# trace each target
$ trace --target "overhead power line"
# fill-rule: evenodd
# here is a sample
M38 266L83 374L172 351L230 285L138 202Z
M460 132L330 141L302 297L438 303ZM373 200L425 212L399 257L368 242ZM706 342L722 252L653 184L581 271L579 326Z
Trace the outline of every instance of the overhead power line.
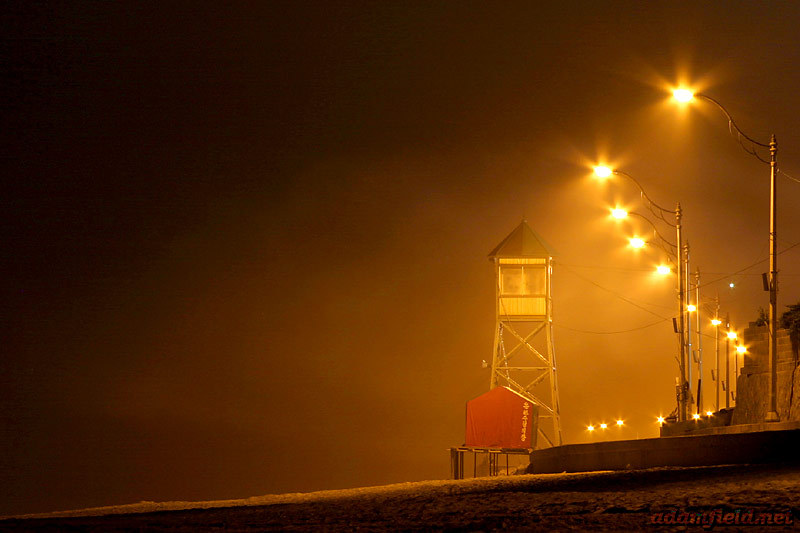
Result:
M671 319L665 318L642 326L625 330L613 331L595 331L573 328L554 322L554 326L563 329L575 332L586 333L600 335L607 335L627 333L645 329L662 323L665 321Z
M633 306L657 317L663 320L671 320L671 317L666 317L650 310L643 306L636 303L613 290L607 288L561 264L560 265L563 269L581 279L613 295L619 299Z

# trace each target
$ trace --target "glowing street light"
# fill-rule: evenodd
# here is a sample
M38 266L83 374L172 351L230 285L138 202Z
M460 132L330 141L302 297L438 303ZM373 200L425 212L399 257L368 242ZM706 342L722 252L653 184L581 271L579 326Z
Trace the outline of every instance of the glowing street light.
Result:
M736 340L738 336L736 332L732 331L730 331L727 333L727 337L732 340Z
M589 432L593 432L595 429L595 427L593 425L589 425L588 427L587 425L587 429Z
M713 412L709 410L710 411L706 411L706 413L705 413L707 417L711 417L713 416Z
M611 214L613 218L619 219L623 219L627 217L629 213L625 210L621 208L615 208L611 210Z
M594 172L597 177L602 178L606 178L610 177L613 172L609 167L601 165L593 167Z
M607 427L608 427L606 423L601 423L600 426L601 429L607 429Z
M696 307L694 304L689 304L686 306L686 310L691 313L691 312L695 312L697 308Z
M687 103L694 99L694 94L691 90L684 88L677 88L672 91L673 93L673 97L678 101L682 103Z
M692 416L693 419L695 420L699 420L701 417L702 416L698 413L694 413Z
M671 269L669 266L665 265L658 265L656 269L656 273L660 275L668 275L671 273Z
M640 249L646 245L646 241L641 238L637 236L628 239L629 241L630 246L636 249Z
M618 427L622 427L624 425L624 421L620 419L619 418L616 422L616 424Z
M761 161L770 165L770 213L769 236L769 274L767 279L769 292L768 341L768 366L770 375L769 386L769 404L765 421L770 422L776 422L780 420L777 410L777 333L778 311L777 218L777 156L778 148L776 136L772 133L768 143L760 142L749 136L740 129L729 112L720 102L709 96L701 93L693 94L691 90L684 88L679 88L673 91L673 96L677 101L685 103L695 98L701 98L713 104L722 111L728 120L729 130L737 132L737 139L744 150ZM766 157L767 151L769 155L768 161ZM757 152L763 150L762 155Z
M662 416L658 416L657 419L657 423L662 427L665 422L665 418Z
M747 353L747 351L746 347L742 345L738 345L736 348L737 353L742 354Z
M720 319L715 318L711 320L711 324L715 326L719 326L722 323Z

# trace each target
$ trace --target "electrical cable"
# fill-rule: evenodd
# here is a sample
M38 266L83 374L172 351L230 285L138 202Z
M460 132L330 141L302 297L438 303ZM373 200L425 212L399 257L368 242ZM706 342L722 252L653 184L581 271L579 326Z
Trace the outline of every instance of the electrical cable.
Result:
M704 288L729 278L733 276L742 274L745 271L769 260L769 256L737 271L718 278L708 282L703 283L698 287ZM777 253L780 255L800 245L800 241Z
M604 332L585 330L568 327L555 322L552 324L556 327L567 330L575 332L586 333L600 335L606 335L627 333L636 331L648 328L662 323L665 321L670 320L669 318L665 318L649 324L638 327L625 330Z
M650 314L651 314L663 320L671 320L671 318L665 317L646 308L636 303L614 291L605 287L582 275L566 267L561 264L562 268L567 271L589 283L615 296L619 299Z
M800 179L798 179L790 175L779 168L778 171L778 172L782 174L789 179L796 182L800 183Z

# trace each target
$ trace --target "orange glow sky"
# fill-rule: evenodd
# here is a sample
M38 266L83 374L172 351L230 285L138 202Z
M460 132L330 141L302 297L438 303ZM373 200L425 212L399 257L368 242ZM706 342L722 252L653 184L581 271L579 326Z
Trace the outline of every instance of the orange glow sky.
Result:
M591 165L606 162L637 177L657 203L683 206L692 264L703 272L703 298L719 295L722 310L742 327L769 301L760 280L765 264L731 275L767 256L769 171L736 144L721 113L702 102L680 111L668 99L671 85L690 81L725 104L745 131L758 139L779 138L779 167L800 179L797 4L590 2L505 5L276 3L229 6L189 3L35 7L21 1L7 10L11 28L2 37L7 56L3 137L5 183L0 217L2 437L0 441L0 513L9 514L154 500L220 499L447 477L447 447L463 443L465 402L487 390L494 321L493 269L486 256L523 218L559 252L553 281L555 335L565 442L585 442L587 424L625 419L624 437L656 436L655 417L673 410L676 343L669 321L626 333L674 315L674 283L651 273L663 256L654 248L631 253L624 228L644 235L647 226L610 219L608 208L618 205L645 214L632 185L592 179ZM800 183L779 178L779 249L800 242ZM799 300L799 247L780 255L780 308ZM707 363L713 342L705 339Z

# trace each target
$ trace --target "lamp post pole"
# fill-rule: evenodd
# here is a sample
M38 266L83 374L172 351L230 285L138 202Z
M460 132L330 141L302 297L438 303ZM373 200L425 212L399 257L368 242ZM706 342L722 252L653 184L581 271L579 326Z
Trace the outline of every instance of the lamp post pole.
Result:
M651 212L667 224L676 229L676 244L671 243L663 237L653 222L648 218L637 213L628 213L622 209L622 218L631 215L635 215L645 220L653 227L655 234L663 243L661 247L666 253L668 257L674 257L677 261L679 316L680 356L680 381L678 395L678 419L682 421L688 419L687 405L689 396L688 391L691 378L691 370L689 366L689 378L687 382L687 363L692 354L687 350L690 326L689 316L685 316L687 302L690 296L688 282L688 244L683 245L682 220L682 208L678 201L675 210L669 210L655 203L646 193L638 180L625 172L603 166L594 167L595 174L601 178L606 178L613 174L627 178L635 184ZM664 214L675 215L675 224L669 223Z
M686 351L685 319L686 295L684 289L684 264L685 258L682 243L682 210L679 202L676 208L676 231L677 235L678 273L679 320L680 348L680 372L679 399L679 420L683 421L687 420L686 369L687 356Z
M730 332L730 320L729 313L726 313L726 373L725 382L726 386L725 389L725 404L726 410L730 408L731 387L730 378L730 343L731 339L729 334Z
M766 422L775 422L780 420L777 411L777 296L778 289L777 248L777 193L776 189L777 185L776 175L777 171L777 142L774 133L769 142L770 159L771 181L770 210L770 277L769 282L770 296L769 319L769 342L770 400L769 408L766 418Z
M770 267L768 288L770 293L768 335L768 366L770 374L769 387L769 400L765 422L776 422L780 420L777 410L777 300L778 286L777 243L777 155L778 148L776 137L773 133L768 144L759 142L750 137L739 128L728 111L720 102L705 94L695 94L686 89L677 89L672 93L678 101L689 102L695 97L702 98L712 103L725 114L729 122L729 129L736 131L740 143L746 152L754 156L761 161L770 165L770 214L769 237L769 259ZM757 149L768 149L770 157L768 162L757 153ZM744 146L743 139L750 143L750 147Z
M673 225L664 218L664 214L675 215L675 229L677 241L674 245L664 238L655 226L647 217L639 216L651 224L657 235L667 246L674 249L674 253L677 260L678 280L678 315L680 319L680 368L681 380L678 398L678 420L688 420L688 395L689 384L686 378L686 365L692 353L687 353L687 342L689 326L688 317L684 316L687 302L689 298L688 275L689 246L683 247L683 212L679 201L674 211L660 206L649 197L638 180L626 172L606 167L595 167L595 174L602 178L608 177L612 174L626 178L635 184L651 211L668 224ZM672 255L672 252L664 248L668 255ZM658 213L652 209L657 209ZM691 377L691 367L689 371Z
M715 314L712 323L715 327L715 385L716 392L715 397L715 412L720 410L720 380L719 335L719 326L721 322L719 319L719 297L717 293L715 300Z
M686 317L686 326L685 330L686 334L687 370L687 380L685 384L686 392L686 399L687 409L691 402L692 395L691 390L693 363L693 350L692 339L691 316L689 309L689 305L691 300L691 288L689 268L690 254L689 242L684 245L684 280L686 296L686 306L682 311Z
M715 404L715 411L719 411L720 382L719 367L719 326L715 325L715 363L716 370L715 383L716 387Z
M700 290L700 271L698 266L695 273L695 294L696 307L695 311L696 315L696 326L698 363L697 410L698 414L703 412L703 361L702 344Z

